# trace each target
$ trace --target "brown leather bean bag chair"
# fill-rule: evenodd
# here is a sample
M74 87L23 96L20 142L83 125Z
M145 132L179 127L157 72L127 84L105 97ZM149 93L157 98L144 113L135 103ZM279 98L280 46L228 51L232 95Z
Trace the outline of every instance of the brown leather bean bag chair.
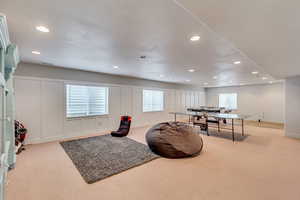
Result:
M195 132L191 127L184 123L180 122L164 122L166 123L161 123L154 126L146 133L146 140L148 144L150 149L155 153L161 156L169 158L179 158L190 157L198 155L201 151L203 146L203 141L199 134Z

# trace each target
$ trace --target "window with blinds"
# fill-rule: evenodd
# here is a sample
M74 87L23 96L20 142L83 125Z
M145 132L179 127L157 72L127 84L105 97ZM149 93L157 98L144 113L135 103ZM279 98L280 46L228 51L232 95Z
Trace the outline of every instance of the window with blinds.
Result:
M227 109L233 109L231 110L237 109L237 93L225 93L223 94L219 94L219 107L225 107Z
M67 117L81 117L90 116L103 115L108 114L108 88L106 87L87 86L79 85L68 85L70 84L66 85L66 113Z
M148 112L163 111L164 109L164 93L163 91L151 90L143 90L143 112Z

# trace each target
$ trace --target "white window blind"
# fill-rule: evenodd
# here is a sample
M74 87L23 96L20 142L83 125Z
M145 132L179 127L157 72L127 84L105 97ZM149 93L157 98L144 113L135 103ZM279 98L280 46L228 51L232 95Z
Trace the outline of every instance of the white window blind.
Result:
M143 90L143 112L164 111L164 93L163 91L149 90Z
M225 93L223 94L219 94L219 107L225 107L227 109L237 109L237 93Z
M106 87L85 86L81 85L66 85L66 111L67 117L78 117L91 116L108 114L108 88Z

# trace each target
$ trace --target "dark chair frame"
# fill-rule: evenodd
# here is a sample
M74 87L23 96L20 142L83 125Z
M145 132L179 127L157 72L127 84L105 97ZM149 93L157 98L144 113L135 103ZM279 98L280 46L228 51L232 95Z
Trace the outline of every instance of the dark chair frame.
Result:
M130 129L132 117L130 116L121 116L120 126L119 127L117 131L112 131L111 134L112 136L117 137L124 137L128 135Z
M209 137L209 123L213 123L218 125L217 128L218 128L218 132L220 132L220 120L218 119L207 119L209 118L205 115L194 115L193 117L192 115L192 120L193 126L199 126L201 130L207 131L206 132ZM199 122L195 121L195 119L196 117L199 121L199 118L204 119L204 122Z

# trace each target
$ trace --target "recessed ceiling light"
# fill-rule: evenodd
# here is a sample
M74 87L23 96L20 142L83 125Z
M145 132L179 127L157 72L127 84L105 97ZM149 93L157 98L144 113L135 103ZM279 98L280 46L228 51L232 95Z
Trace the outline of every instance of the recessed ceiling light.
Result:
M273 84L273 81L269 81L270 84Z
M185 80L186 82L190 82L192 80Z
M40 55L41 53L38 51L32 51L32 54Z
M218 77L219 76L214 76L213 79L217 79Z
M246 84L240 83L240 86L242 86Z
M266 77L262 77L262 81L263 80L269 79Z
M50 32L50 31L47 27L43 26L37 26L36 28L38 31L46 33Z
M253 75L260 73L256 71L253 71L252 74L255 74Z
M191 72L195 72L195 69L190 69L187 71Z
M206 83L205 81L204 85L208 85L207 81Z
M241 64L241 61L235 61L234 64L239 65L237 64Z
M119 67L117 66L113 66L114 69L119 69Z
M200 40L200 36L199 35L195 35L191 37L190 40L193 41L199 41Z
M165 76L161 74L162 75L159 75L161 78Z

